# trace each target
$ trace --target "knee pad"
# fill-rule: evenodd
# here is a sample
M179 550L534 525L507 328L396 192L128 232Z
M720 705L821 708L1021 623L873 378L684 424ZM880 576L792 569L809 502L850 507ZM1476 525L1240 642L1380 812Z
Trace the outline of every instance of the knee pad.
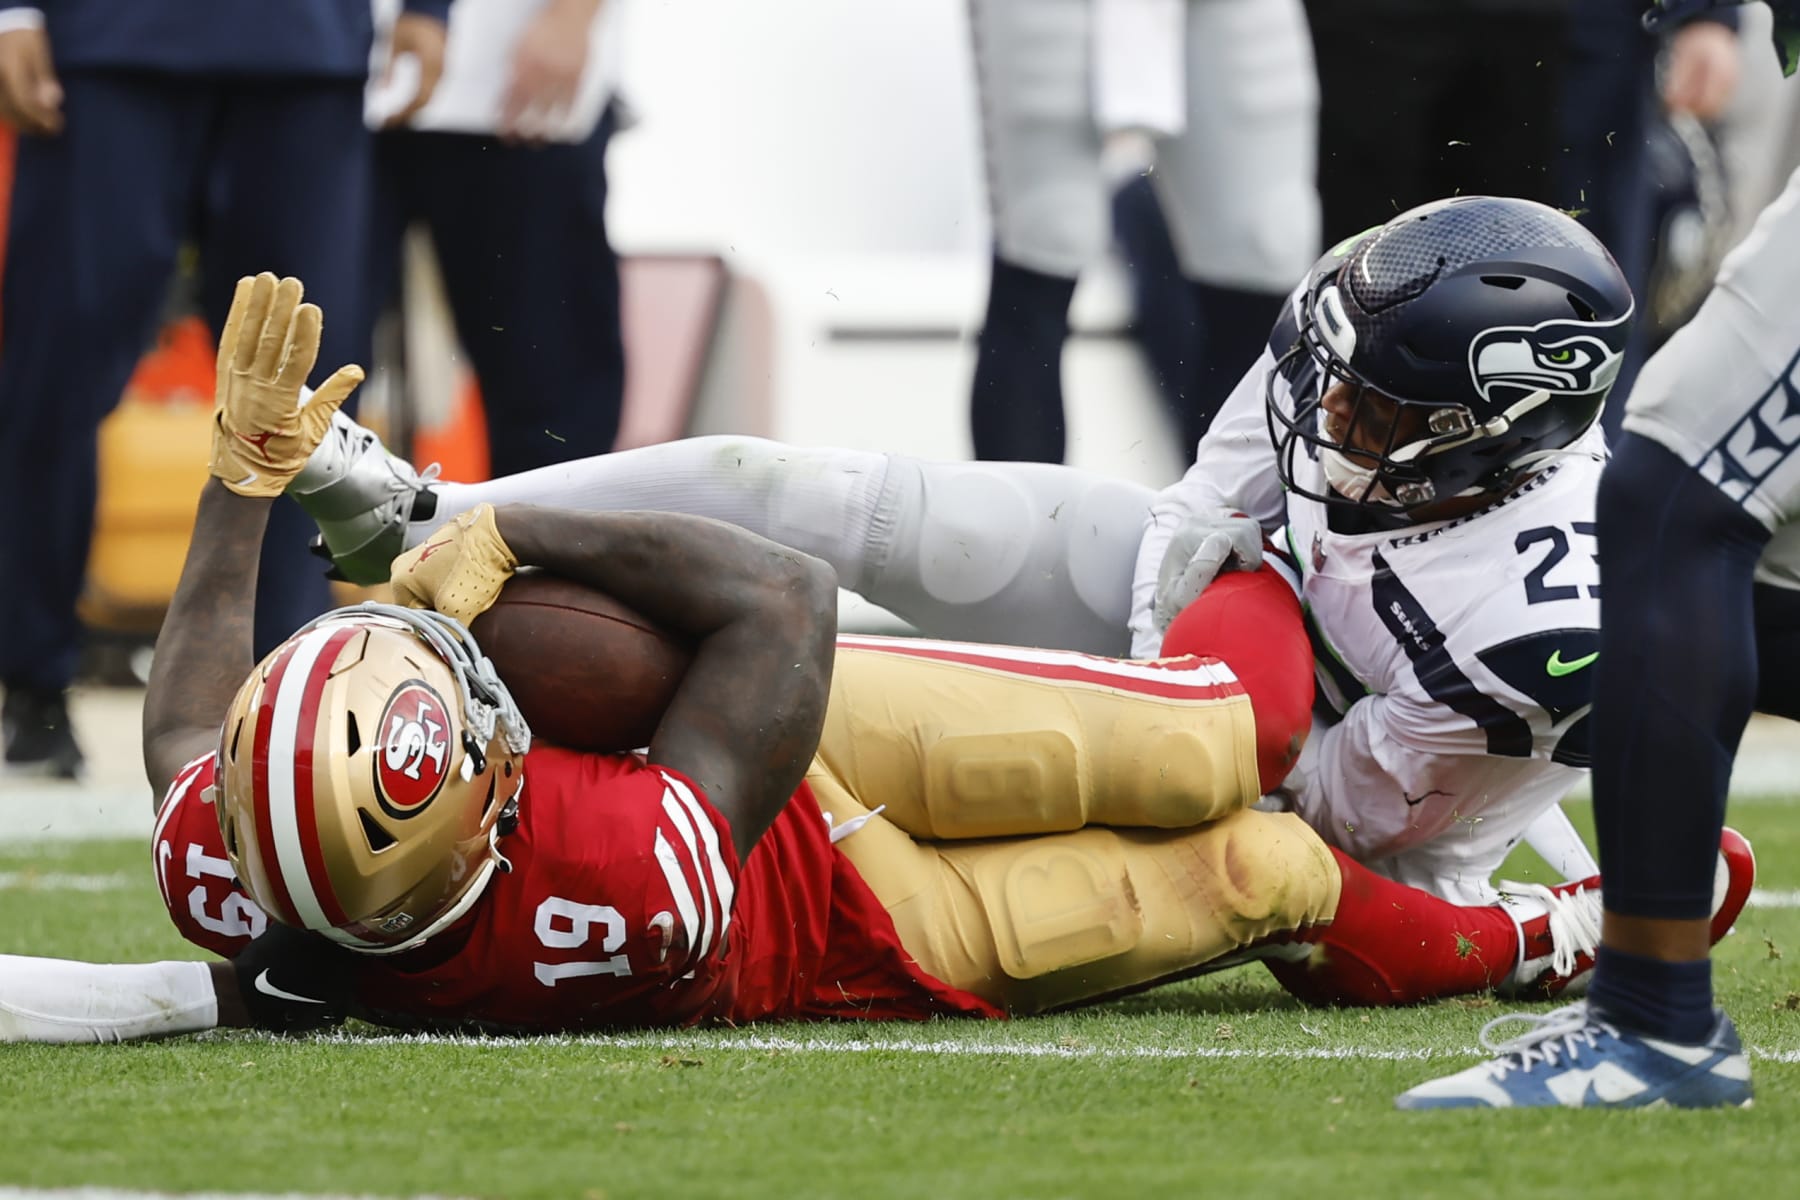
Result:
M936 741L926 752L923 800L932 836L957 839L1075 830L1086 823L1079 750L1074 740L1060 730L1040 729L1025 732L952 736Z
M992 931L999 964L1008 977L1023 980L1125 954L1142 940L1145 925L1128 874L1123 846L1117 835L1099 830L1072 835L1021 841L1010 846L977 848L967 852L946 851L946 857L962 857Z

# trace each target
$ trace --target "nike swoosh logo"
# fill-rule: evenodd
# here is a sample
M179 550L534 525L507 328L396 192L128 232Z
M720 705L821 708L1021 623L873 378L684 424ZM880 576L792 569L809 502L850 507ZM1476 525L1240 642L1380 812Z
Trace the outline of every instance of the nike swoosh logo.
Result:
M1580 670L1592 664L1599 656L1598 650L1573 661L1564 662L1561 657L1560 650L1556 650L1547 660L1545 668L1548 674L1553 677L1562 677Z
M307 1004L325 1004L324 1000L304 996L285 991L268 981L269 970L265 969L255 977L254 986L257 991L275 998Z

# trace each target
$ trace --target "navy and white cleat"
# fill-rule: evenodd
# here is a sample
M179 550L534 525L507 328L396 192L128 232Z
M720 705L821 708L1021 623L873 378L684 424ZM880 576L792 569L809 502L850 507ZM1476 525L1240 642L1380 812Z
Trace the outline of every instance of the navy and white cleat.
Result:
M1753 1096L1748 1060L1730 1018L1721 1011L1706 1041L1694 1045L1665 1041L1618 1029L1592 1012L1584 1000L1544 1014L1509 1014L1488 1023L1481 1032L1481 1044L1499 1058L1423 1084L1396 1097L1399 1109L1569 1107L1664 1107L1697 1108L1749 1106ZM1500 1041L1495 1036L1502 1027L1523 1022L1530 1028L1514 1037Z
M386 582L392 559L403 552L406 529L417 505L435 503L429 485L438 477L436 463L420 473L409 463L386 450L377 435L340 412L335 414L324 438L286 490L320 528L324 548L341 577L359 585Z

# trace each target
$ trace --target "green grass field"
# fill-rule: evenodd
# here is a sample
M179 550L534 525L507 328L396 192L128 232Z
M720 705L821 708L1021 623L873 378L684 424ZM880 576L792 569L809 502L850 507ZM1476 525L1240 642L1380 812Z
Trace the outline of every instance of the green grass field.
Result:
M545 1041L397 1039L363 1027L336 1037L291 1041L232 1034L138 1046L82 1048L0 1046L0 1189L93 1186L148 1190L531 1197L740 1196L1300 1196L1769 1196L1791 1194L1800 1163L1800 860L1800 798L1736 803L1731 820L1755 842L1767 903L1748 909L1716 956L1719 993L1753 1050L1758 1102L1747 1112L1397 1114L1390 1098L1417 1080L1473 1062L1480 1024L1509 1008L1483 999L1386 1012L1305 1010L1253 966L1077 1014L1007 1023L762 1027L752 1030ZM143 846L132 841L0 846L0 938L6 951L121 960L192 956L162 915Z

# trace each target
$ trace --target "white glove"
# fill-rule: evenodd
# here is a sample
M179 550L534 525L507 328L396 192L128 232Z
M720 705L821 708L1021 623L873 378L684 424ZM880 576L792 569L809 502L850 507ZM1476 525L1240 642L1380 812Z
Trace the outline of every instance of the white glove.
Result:
M1178 614L1197 599L1203 590L1224 570L1254 571L1261 567L1263 531L1255 519L1222 509L1190 516L1176 530L1160 565L1153 609L1155 628L1163 634Z

